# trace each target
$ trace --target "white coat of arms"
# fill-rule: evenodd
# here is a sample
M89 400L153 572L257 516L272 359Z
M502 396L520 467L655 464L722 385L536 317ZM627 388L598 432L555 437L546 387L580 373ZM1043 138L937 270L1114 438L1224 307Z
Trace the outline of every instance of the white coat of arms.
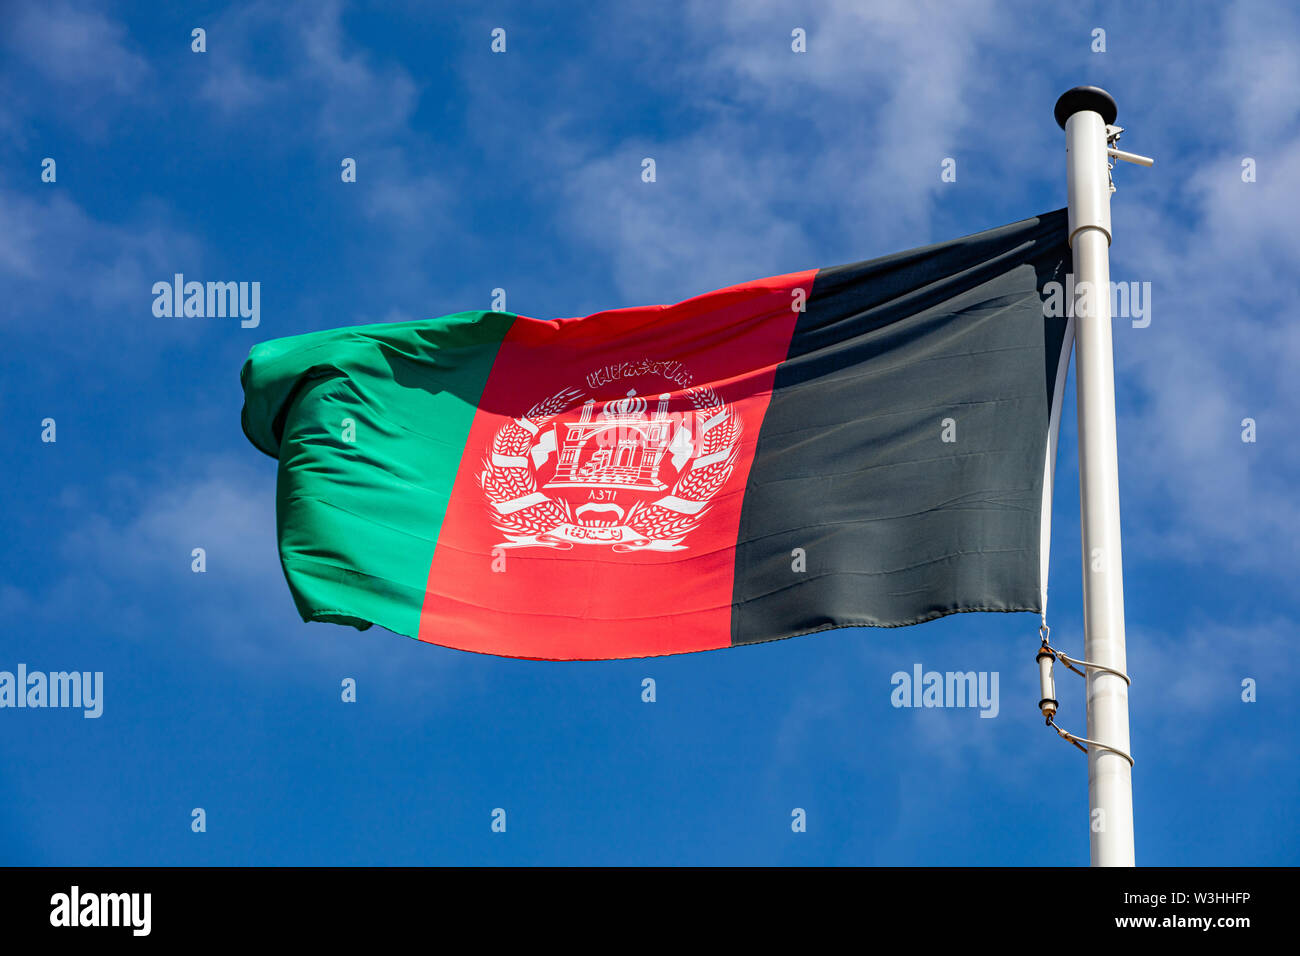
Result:
M630 387L624 396L599 403L580 388L567 388L535 404L524 416L505 422L496 432L484 458L479 483L489 504L489 520L504 537L500 547L543 547L565 549L578 545L606 546L617 552L685 550L684 541L706 517L711 502L730 477L738 454L741 423L730 407L708 386L684 388L688 409L670 412L671 395L667 391L642 395ZM588 376L588 384L659 376L680 384L691 380L677 363L645 362L614 365Z

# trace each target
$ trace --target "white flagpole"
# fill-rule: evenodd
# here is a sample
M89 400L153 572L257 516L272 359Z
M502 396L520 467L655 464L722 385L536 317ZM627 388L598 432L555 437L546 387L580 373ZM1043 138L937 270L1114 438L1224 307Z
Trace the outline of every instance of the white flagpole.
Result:
M1076 288L1085 290L1076 308L1076 372L1082 539L1083 548L1084 658L1103 669L1087 667L1087 737L1096 743L1088 747L1090 848L1092 866L1131 866L1135 865L1131 768L1129 754L1128 684L1117 673L1126 674L1126 659L1108 248L1111 240L1108 126L1115 123L1117 108L1112 96L1097 87L1077 87L1060 96L1054 116L1065 131L1068 168L1068 215Z

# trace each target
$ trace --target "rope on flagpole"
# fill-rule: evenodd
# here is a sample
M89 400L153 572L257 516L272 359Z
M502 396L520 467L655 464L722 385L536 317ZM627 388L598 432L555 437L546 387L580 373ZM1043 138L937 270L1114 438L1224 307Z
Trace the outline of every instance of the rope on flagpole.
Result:
M1113 752L1127 760L1131 767L1135 765L1134 759L1128 754L1123 751L1100 742L1076 736L1061 728L1056 724L1053 718L1048 718L1046 722L1048 726L1052 727L1062 738L1073 744L1086 754L1088 748L1082 745L1085 744Z
M1086 754L1089 746L1113 752L1127 760L1131 767L1135 765L1134 759L1127 753L1115 747L1070 733L1055 723L1055 717L1059 704L1055 697L1053 662L1059 660L1071 671L1086 678L1088 669L1104 671L1122 679L1131 686L1131 680L1127 674L1104 665L1073 658L1052 647L1049 642L1050 630L1045 621L1039 628L1041 646L1036 656L1040 671L1040 683L1042 695L1039 705L1048 726L1055 730L1061 738L1069 742Z

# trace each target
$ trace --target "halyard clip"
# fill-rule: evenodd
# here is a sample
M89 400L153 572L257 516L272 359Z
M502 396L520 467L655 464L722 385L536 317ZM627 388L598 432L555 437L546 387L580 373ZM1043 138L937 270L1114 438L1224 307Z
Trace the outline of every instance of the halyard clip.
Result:
M1060 705L1055 698L1053 666L1055 660L1059 660L1070 670L1086 678L1086 671L1090 669L1103 671L1119 677L1131 686L1131 679L1125 674L1115 669L1090 662L1074 659L1052 647L1049 642L1050 628L1044 623L1040 628L1041 645L1036 657L1040 675L1040 710L1044 715L1046 725L1054 729L1061 738L1071 743L1084 753L1088 752L1088 745L1110 751L1124 758L1132 767L1135 762L1129 754L1109 745L1072 734L1057 725L1054 718Z

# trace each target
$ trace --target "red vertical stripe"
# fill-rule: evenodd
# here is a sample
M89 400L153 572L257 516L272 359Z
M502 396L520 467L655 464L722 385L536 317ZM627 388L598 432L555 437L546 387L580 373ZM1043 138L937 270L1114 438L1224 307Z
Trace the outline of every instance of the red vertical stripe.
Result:
M518 317L501 346L473 422L432 562L420 629L420 640L472 651L535 659L599 659L653 656L729 646L735 541L745 486L778 363L784 360L796 320L796 290L810 294L815 270L746 283L669 306L626 309L549 322ZM606 426L603 436L635 435L641 451L610 444L593 460L596 438L583 446L582 409L589 399L588 421ZM669 433L677 438L652 478L645 469L632 477L637 457ZM714 489L726 469L710 451L735 429L735 458L728 478ZM539 413L519 424L537 404L558 395L566 407L538 428ZM573 518L552 535L519 532L557 523L562 512ZM663 406L671 424L661 427L652 422ZM651 424L608 426L636 416ZM503 508L515 530L501 528ZM726 405L713 406L705 385ZM630 534L632 526L659 531ZM593 472L606 477L583 484ZM702 497L708 506L691 514ZM571 472L562 458L574 456Z

